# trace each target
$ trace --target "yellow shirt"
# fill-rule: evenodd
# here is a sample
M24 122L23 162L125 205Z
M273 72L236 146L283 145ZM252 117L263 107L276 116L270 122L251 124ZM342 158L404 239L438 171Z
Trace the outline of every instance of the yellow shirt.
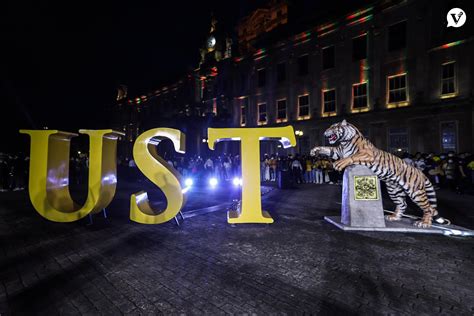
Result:
M306 160L306 171L311 171L312 169L312 161L310 160Z

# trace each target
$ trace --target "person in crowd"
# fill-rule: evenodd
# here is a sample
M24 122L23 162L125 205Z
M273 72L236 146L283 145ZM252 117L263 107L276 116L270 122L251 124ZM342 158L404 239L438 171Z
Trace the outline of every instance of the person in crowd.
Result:
M405 152L402 156L402 160L407 164L411 166L414 166L414 161L412 159L410 154Z
M466 155L462 154L455 157L457 160L456 177L455 175L456 183L456 192L459 194L464 194L469 186L468 181L467 173L468 173L467 165L465 161L465 156Z
M444 171L445 175L446 186L450 189L460 194L463 193L463 181L466 176L465 171L462 165L464 162L457 157L455 155L453 151L450 151L447 156L447 158L444 162L442 167Z
M229 157L226 155L224 155L223 163L224 171L224 180L227 181L231 178L232 174L231 172L232 168L232 163L230 157Z
M215 170L215 175L220 181L224 180L224 176L223 178L224 172L224 168L221 156L218 156L214 162Z
M214 164L213 160L209 157L206 161L204 165L204 169L206 177L212 177L214 174Z
M330 181L329 175L329 171L331 168L332 163L327 159L325 158L324 157L321 161L322 170L323 174L323 179L324 183L329 183Z
M234 176L239 177L241 177L241 164L240 155L236 155L234 158L233 165L235 171L234 172Z
M415 157L417 157L414 162L416 168L423 172L425 171L426 166L426 162L424 157L419 153L420 154Z
M293 160L292 159L291 166L292 173L293 175L294 183L300 184L303 183L302 172L303 172L303 168L299 159L299 157L297 154Z
M269 161L270 180L271 181L276 181L277 165L277 160L275 156L276 155L272 155Z
M261 159L260 164L260 168L261 182L265 181L265 168L266 170L265 161L265 156Z
M336 171L333 167L333 162L332 164L329 160L328 162L327 167L327 173L329 180L329 184L336 184L337 182L338 175L338 171Z
M441 166L440 161L441 160L437 155L436 157L433 153L429 153L427 157L426 162L426 168L425 168L428 177L431 182L436 190L440 189L441 177L444 176L444 172Z
M307 156L305 162L305 182L308 183L313 183L315 182L313 178L312 165L313 165L312 158L309 156Z
M266 153L264 156L264 181L269 181L270 179L270 159L268 155Z
M315 159L312 167L315 175L315 182L316 184L320 184L324 183L323 180L323 179L322 160L318 157L315 158Z

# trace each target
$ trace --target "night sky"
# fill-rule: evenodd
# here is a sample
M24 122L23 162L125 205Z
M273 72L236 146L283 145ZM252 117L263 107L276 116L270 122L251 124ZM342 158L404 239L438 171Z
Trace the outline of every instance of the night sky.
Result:
M80 128L111 128L104 125L104 109L114 103L117 85L121 84L129 86L129 96L145 93L163 84L172 83L188 71L196 67L199 59L199 48L204 43L209 31L211 12L218 18L218 29L231 32L239 19L268 1L209 1L151 1L145 4L134 1L99 7L90 3L65 1L45 4L37 1L31 3L15 1L3 5L0 20L3 56L0 60L0 94L1 110L0 139L1 145L0 152L26 150L29 145L28 137L17 134L20 128L41 129L45 126L54 129L76 131ZM324 8L329 5L322 2L303 1Z
M37 1L33 5L12 1L3 12L0 21L2 32L2 50L5 54L0 63L1 141L1 151L17 150L19 141L28 144L27 136L16 136L19 128L42 129L45 125L52 129L75 131L79 128L107 128L100 118L104 108L114 102L117 85L121 83L128 85L130 95L143 93L162 84L171 83L177 78L197 66L199 58L199 48L204 42L209 29L212 11L218 19L218 27L231 29L252 5L244 1L232 3L225 1L155 1L142 4L132 1L107 7L99 7L81 2L66 1L45 5Z

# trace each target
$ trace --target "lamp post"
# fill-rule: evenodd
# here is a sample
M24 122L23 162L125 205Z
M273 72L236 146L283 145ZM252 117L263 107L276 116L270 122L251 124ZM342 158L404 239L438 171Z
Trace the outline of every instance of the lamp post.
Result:
M304 134L302 130L297 130L296 129L295 134L297 137L297 141L298 151L300 155L301 153L301 142L300 140L301 138Z

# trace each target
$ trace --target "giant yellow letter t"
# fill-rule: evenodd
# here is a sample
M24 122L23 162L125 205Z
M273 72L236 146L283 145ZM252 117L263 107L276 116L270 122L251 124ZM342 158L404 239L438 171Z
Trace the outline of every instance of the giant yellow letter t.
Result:
M228 223L273 223L273 220L267 212L262 211L261 204L260 171L260 140L277 140L281 142L284 148L286 148L297 145L292 125L287 127L267 128L208 128L208 140L209 148L213 150L216 141L235 140L241 140L241 146L242 180L243 181L242 190L242 201L240 214L228 213Z

